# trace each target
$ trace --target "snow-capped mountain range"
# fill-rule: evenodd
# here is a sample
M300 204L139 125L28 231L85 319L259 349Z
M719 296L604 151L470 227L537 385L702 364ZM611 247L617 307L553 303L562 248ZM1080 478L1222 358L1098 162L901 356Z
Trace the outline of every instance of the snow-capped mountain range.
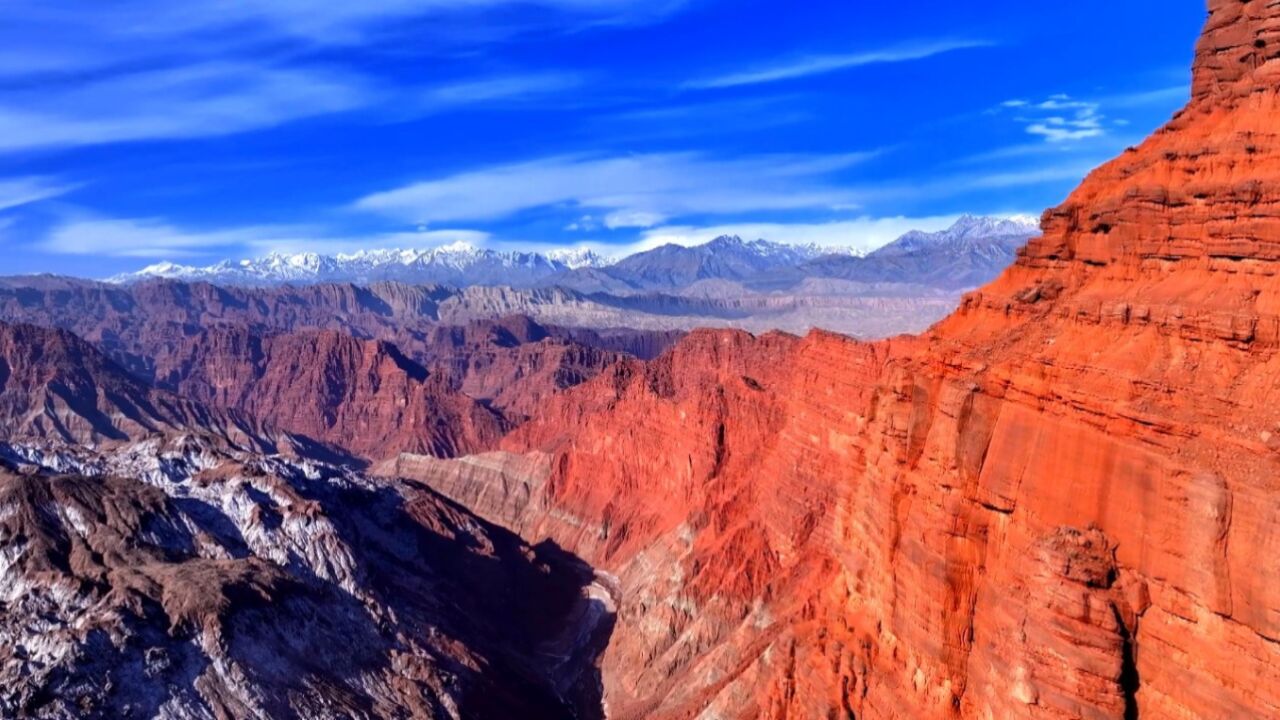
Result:
M910 231L875 253L882 256L910 254L929 248L947 247L954 248L995 249L1006 243L993 242L1003 240L1019 243L1039 232L1039 220L1029 216L1015 216L1007 218L983 217L964 215L948 229L936 232Z
M1039 233L1039 221L1026 217L1000 218L966 216L961 217L949 228L936 232L911 231L863 258L822 257L804 264L799 269L802 276L840 279L866 283L904 283L950 291L958 291L979 286L993 279L1014 261L1017 249Z
M399 281L459 285L529 285L576 268L604 266L609 260L588 249L564 249L544 253L498 251L476 247L464 241L426 249L374 249L345 254L327 255L312 252L296 253L273 253L261 258L221 262L207 267L195 267L166 262L155 264L136 272L110 278L113 283L129 283L151 278L158 278L242 285L268 285L290 283Z
M221 262L204 268L163 262L108 280L123 284L158 278L236 285L306 284L324 282L365 283L388 280L420 284L442 284L462 287L494 285L521 287L558 285L585 290L623 291L675 289L696 281L711 279L739 281L776 271L790 270L817 262L859 260L865 255L852 246L836 247L788 244L726 236L695 247L668 245L620 258L610 258L586 248L557 249L545 252L498 251L460 242L427 249L374 249L345 254L273 253L261 258ZM1010 242L1021 242L1038 230L1038 221L1024 217L1003 218L963 216L952 228L936 233L914 231L870 255L916 254L929 247L1003 256Z

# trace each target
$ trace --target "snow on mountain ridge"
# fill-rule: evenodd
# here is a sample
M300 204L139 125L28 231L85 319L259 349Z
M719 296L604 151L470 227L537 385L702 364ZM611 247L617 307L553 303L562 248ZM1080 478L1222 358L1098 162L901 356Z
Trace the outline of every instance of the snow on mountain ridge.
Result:
M770 241L763 238L745 242L741 237L725 235L718 237L701 247L714 249L731 247L743 249L765 259L778 260L793 260L803 261L826 255L844 255L859 256L864 252L852 246L826 246L813 243L794 244Z
M571 269L604 267L613 263L614 258L604 256L588 248L565 248L547 251L543 254L550 260L562 263Z
M906 233L891 243L875 251L873 255L887 256L918 252L927 248L951 247L956 248L964 247L999 254L1005 251L1005 245L1017 246L1039 233L1039 221L1025 216L1014 216L1009 218L963 215L949 228L935 232L913 231Z
M749 265L788 267L827 256L864 257L868 253L853 246L779 243L763 239L747 241L736 235L723 235L697 247L670 246L623 257L608 257L585 247L551 249L539 252L495 250L477 246L464 240L429 248L380 248L328 255L315 252L286 253L274 252L256 259L228 260L202 267L160 261L135 272L114 276L107 281L124 284L155 278L218 283L259 285L318 282L370 282L382 280L459 285L494 285L533 286L569 272L637 263L652 252L693 252L703 258L738 258L732 261ZM987 217L964 215L946 230L932 233L913 231L875 252L885 255L909 252L936 245L987 245L993 240L1020 242L1038 232L1038 220L1029 216Z
M477 274L492 282L502 281L502 271L517 271L511 282L536 279L580 267L597 267L609 264L606 259L593 251L584 249L556 250L545 253L491 250L477 247L465 241L457 241L443 246L418 249L364 249L349 253L326 255L314 252L288 253L274 252L260 258L221 262L203 267L184 265L165 261L148 266L139 271L115 276L108 281L125 284L151 278L232 283L269 284L290 282L341 281L366 281L382 279L419 280L429 282L466 282L469 274Z

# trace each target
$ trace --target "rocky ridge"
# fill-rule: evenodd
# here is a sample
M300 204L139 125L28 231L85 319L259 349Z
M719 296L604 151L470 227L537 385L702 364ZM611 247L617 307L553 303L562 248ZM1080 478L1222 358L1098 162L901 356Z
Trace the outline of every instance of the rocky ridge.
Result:
M149 440L102 455L61 447L0 445L0 536L6 550L0 558L0 713L10 717L99 717L598 718L600 706L592 659L609 633L609 610L586 566L551 546L533 548L418 485L378 481L322 464L232 453L192 442L166 447Z
M395 285L428 285L429 302L416 305L420 317L453 324L514 314L526 314L544 323L570 327L684 330L707 326L803 332L815 327L871 338L922 330L955 308L960 292L987 282L1012 262L1014 249L1037 231L1033 220L965 217L941 233L909 233L893 243L868 254L851 249L786 244L724 236L698 246L665 245L607 263L585 252L521 254L452 246L426 250L376 250L332 257L306 253L194 269L167 263L115 280L118 285L153 284L159 279L257 289L259 297L308 294L280 289L282 285L358 286L379 297Z
M333 255L323 255L315 252L273 253L263 258L236 262L224 261L208 267L196 267L163 262L149 266L137 272L116 276L109 282L125 284L156 278L235 285L264 286L286 283L313 283L336 282L367 283L396 280L420 284L450 284L462 286L477 284L510 284L518 286L531 286L554 276L577 268L606 266L609 261L590 250L562 250L545 253L527 252L505 252L479 248L463 240L437 247L422 249L380 249Z

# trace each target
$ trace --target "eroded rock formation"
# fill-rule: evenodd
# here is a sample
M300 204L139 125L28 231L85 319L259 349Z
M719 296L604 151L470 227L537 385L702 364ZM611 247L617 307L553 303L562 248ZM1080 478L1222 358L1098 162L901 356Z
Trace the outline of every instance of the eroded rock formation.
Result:
M317 331L259 336L239 326L203 330L158 363L156 371L159 381L188 397L216 407L233 408L291 432L342 448L354 456L379 459L388 453L409 452L448 457L463 455L491 447L508 427L504 418L476 400L454 389L445 377L431 374L389 343L359 339L336 331Z
M587 346L605 353L620 352L647 358L655 357L682 334L675 330L629 330L623 321L601 330L540 324L511 315L538 306L570 325L603 325L575 322L573 310L558 312L554 308L584 303L583 299L560 290L516 291L504 288L472 288L461 290L436 286L413 286L387 282L367 286L332 284L267 288L227 288L201 283L150 281L126 287L74 279L39 276L0 279L0 320L66 329L97 346L113 360L143 380L153 380L157 365L203 330L226 326L241 327L260 335L305 331L334 330L362 339L389 341L412 360L428 365L455 349L448 342L454 331L477 336L504 327L508 339Z
M187 398L157 390L131 376L88 343L65 331L34 326L0 323L0 440L42 440L81 445L108 445L157 435L191 433L209 435L232 447L261 451L284 452L296 441L238 412L212 409Z
M805 338L695 332L657 362L625 363L556 399L503 443L506 453L451 464L403 457L394 470L422 478L531 538L550 537L617 579L619 622L602 664L606 703L612 718L1108 718L1273 717L1280 714L1280 457L1280 405L1276 398L1280 336L1280 3L1211 0L1209 22L1197 52L1193 100L1167 127L1090 176L1064 204L1044 215L1044 232L999 280L966 298L960 310L922 336L865 345L817 332Z
M598 717L600 704L592 659L608 635L610 612L592 594L590 569L551 545L532 547L418 485L377 481L333 467L239 454L191 443L173 449L148 441L101 454L0 444L0 457L11 457L0 472L0 714L5 717L98 718L539 718Z

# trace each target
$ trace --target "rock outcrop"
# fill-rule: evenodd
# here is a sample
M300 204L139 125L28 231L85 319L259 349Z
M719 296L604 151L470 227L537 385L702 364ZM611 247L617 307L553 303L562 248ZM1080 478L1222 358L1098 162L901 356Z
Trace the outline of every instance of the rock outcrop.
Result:
M533 548L418 485L369 480L334 467L229 453L191 443L173 451L147 441L101 454L0 445L0 455L17 458L0 471L0 710L3 717L358 718L593 718L601 715L593 658L608 635L610 612L595 595L591 570L550 544Z
M427 328L524 315L553 330L555 336L589 343L595 331L611 341L600 349L663 348L682 331L700 327L734 327L754 330L828 328L869 338L922 329L957 307L959 292L900 282L856 282L818 277L793 278L785 291L717 280L700 281L678 294L649 293L630 296L552 288L518 290L504 287L453 288L380 282L365 286L342 284L256 288L221 287L199 282L150 280L129 287L60 278L0 278L0 320L61 327L102 345L111 357L144 377L148 372L146 344L158 340L172 342L194 329L221 323L245 324L257 330L335 329L361 337L394 342L413 358L420 359L416 345ZM707 282L721 288L717 293L705 293Z
M560 396L503 442L506 453L463 465L402 458L395 470L420 477L534 539L550 537L617 579L619 623L600 667L611 718L1109 718L1274 717L1280 714L1280 483L1280 404L1276 398L1280 330L1280 3L1212 0L1189 106L1149 140L1096 171L1043 221L1044 236L1029 243L1012 268L923 336L866 344L820 333L803 338L697 331L652 363L627 362Z

